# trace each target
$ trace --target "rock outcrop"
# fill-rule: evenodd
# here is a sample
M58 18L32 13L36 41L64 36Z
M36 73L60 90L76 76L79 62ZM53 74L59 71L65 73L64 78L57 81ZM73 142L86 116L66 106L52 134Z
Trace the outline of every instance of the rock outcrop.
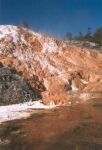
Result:
M77 47L78 46L68 44L63 42L39 33L32 32L32 31L27 29L9 25L7 26L0 26L0 62L10 68L15 70L20 73L23 78L28 81L31 86L34 90L37 95L42 95L43 103L48 104L52 103L61 104L68 104L80 101L83 99L86 100L95 97L91 94L96 94L98 85L100 87L98 92L101 92L102 86L102 53L95 50ZM13 92L12 88L10 92Z
M40 94L39 96L34 90L24 78L20 76L18 72L16 70L12 69L9 68L4 66L0 66L0 105L5 104L10 104L23 102L31 100L37 100L35 99L40 98Z

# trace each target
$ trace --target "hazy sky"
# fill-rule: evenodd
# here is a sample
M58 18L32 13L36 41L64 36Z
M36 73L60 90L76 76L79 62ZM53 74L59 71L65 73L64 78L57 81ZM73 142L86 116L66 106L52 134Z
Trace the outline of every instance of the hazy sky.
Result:
M42 31L48 33L50 33L56 36L63 36L67 33L66 32L70 31L74 34L77 34L79 31L84 32L87 30L87 27L92 27L93 31L98 27L102 26L102 0L0 0L0 24L13 24L18 25L22 23L23 21L27 21L33 29Z

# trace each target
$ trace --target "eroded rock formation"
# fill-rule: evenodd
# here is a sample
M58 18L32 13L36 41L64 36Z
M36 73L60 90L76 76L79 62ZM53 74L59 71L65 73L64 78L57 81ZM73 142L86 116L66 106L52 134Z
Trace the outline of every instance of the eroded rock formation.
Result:
M43 103L48 104L65 104L78 103L79 101L86 100L93 98L102 98L102 53L95 50L77 47L74 45L69 45L63 42L39 33L32 32L31 30L15 27L17 26L0 26L0 62L5 65L12 69L13 68L19 72L25 80L28 80L31 86L36 92L36 94L40 93L42 96Z

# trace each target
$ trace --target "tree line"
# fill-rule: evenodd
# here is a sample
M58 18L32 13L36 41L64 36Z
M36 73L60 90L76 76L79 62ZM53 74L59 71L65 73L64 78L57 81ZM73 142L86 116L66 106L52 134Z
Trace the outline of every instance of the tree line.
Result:
M74 37L71 32L67 32L65 39L71 41L71 40L84 41L92 42L98 44L100 46L102 46L102 27L96 29L96 30L93 34L90 27L89 28L88 26L87 31L84 35L82 32L79 32L77 36Z
M81 41L85 41L86 43L86 41L95 43L99 45L100 46L102 46L102 27L96 29L96 30L93 34L91 30L92 30L91 27L88 27L86 33L84 34L81 32L77 33L79 34L75 36L73 36L71 32L67 32L66 37L65 35L65 40L67 40L71 42L72 40ZM23 26L21 27L30 28L29 24L25 21L23 21L22 25Z

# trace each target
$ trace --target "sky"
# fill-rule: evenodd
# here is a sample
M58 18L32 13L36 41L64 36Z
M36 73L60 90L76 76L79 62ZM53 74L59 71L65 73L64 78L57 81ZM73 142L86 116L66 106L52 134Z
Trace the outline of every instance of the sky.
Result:
M88 27L91 27L93 33L98 27L102 27L102 0L0 0L0 25L5 24L21 25L23 23L22 22L26 21L32 29L56 36L57 37L63 37L65 36L67 32L72 32L73 36L81 32L85 33L86 32Z

